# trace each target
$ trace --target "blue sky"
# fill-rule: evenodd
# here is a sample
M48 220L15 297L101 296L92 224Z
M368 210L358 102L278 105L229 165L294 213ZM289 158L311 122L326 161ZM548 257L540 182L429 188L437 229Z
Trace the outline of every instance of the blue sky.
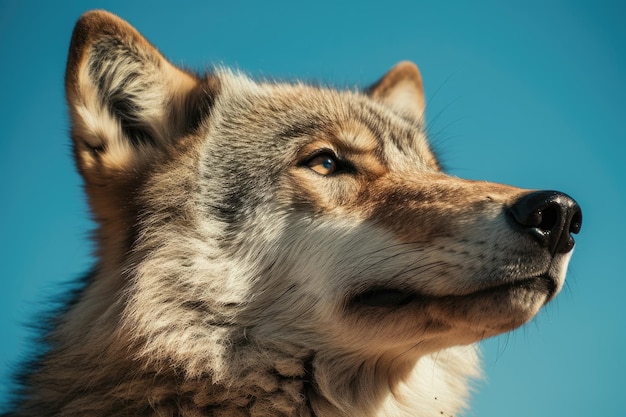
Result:
M202 71L212 63L237 67L254 76L309 80L339 86L367 86L399 60L409 59L419 64L425 83L430 135L450 172L459 176L514 184L522 187L563 190L577 199L583 208L584 222L563 293L531 323L512 333L483 342L486 379L478 384L469 416L564 416L623 415L623 376L626 372L626 276L621 265L625 250L626 169L623 159L626 130L626 7L618 1L439 2L435 1L337 2L185 2L41 2L0 0L0 115L0 176L5 179L0 185L0 249L3 271L0 283L0 399L5 397L9 371L30 347L26 324L36 320L67 282L81 275L91 265L87 207L71 160L63 85L64 65L73 23L83 11L94 8L108 8L132 23L175 63Z

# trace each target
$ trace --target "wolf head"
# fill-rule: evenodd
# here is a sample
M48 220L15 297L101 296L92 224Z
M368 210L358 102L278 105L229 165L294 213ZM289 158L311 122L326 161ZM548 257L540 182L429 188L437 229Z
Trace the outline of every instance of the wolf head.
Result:
M477 375L474 349L452 349L516 328L529 320L562 288L573 245L572 234L580 230L581 212L574 200L562 193L525 190L506 185L465 180L445 174L429 146L424 130L424 96L420 73L413 63L401 62L366 91L340 91L294 83L260 82L223 68L202 76L174 67L130 25L109 13L99 11L83 15L74 32L67 65L66 90L71 114L74 153L98 227L96 234L99 263L82 299L67 313L66 338L91 338L126 351L146 369L174 369L185 381L207 377L211 384L242 388L247 377L260 387L263 373L301 382L291 397L307 404L319 415L414 415L417 404L448 396L446 412L458 409L464 398L463 377ZM265 405L269 415L279 415L277 406ZM420 371L427 374L423 381L412 382Z

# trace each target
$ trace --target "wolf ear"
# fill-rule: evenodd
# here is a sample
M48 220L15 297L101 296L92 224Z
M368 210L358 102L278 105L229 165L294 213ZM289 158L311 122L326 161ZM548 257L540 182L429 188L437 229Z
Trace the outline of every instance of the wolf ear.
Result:
M139 165L172 144L185 134L198 127L202 118L210 109L216 92L216 81L209 78L201 79L172 65L144 38L129 24L116 16L104 11L92 11L83 15L76 24L72 37L66 71L65 86L72 122L72 135L75 155L79 169L89 183L94 176L109 178L117 171L136 171Z
M373 85L366 90L367 94L390 107L395 111L403 115L419 121L423 120L425 108L425 103L423 89L422 78L417 66L413 63L408 61L404 61L397 64Z

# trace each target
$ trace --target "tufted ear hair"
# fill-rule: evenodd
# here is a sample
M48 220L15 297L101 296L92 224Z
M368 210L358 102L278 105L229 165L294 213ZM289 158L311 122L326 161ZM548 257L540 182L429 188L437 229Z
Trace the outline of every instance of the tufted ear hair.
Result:
M414 63L408 61L404 61L397 64L373 85L365 91L368 95L388 106L401 115L420 121L424 119L425 103L423 88L422 78L418 68Z
M183 136L197 128L210 109L219 88L217 81L211 77L201 78L173 66L136 30L126 22L113 14L103 11L92 11L83 15L78 21L73 32L66 69L65 88L71 116L74 152L78 167L87 183L109 181L122 172L136 171L140 165L176 142Z

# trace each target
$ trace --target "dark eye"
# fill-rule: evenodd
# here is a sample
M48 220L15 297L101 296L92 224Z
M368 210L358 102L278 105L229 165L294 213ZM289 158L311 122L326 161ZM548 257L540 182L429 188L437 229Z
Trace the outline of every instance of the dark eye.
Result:
M338 162L335 156L329 152L325 152L314 156L306 162L306 166L312 170L321 175L330 175L337 171L338 166Z

